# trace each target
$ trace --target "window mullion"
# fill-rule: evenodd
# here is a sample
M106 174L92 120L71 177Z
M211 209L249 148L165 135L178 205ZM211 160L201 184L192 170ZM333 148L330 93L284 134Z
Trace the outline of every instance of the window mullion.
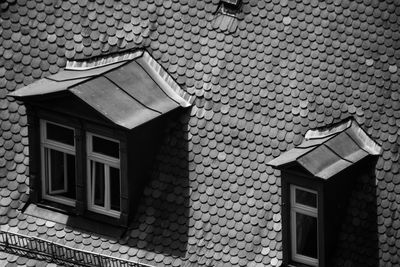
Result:
M93 161L89 161L92 170L91 173L90 182L91 180L91 190L90 195L91 201L91 205L92 207L95 203L95 185L96 181L95 176L96 178L96 173L95 162Z
M59 142L57 142L50 140L43 140L42 143L42 145L55 149L64 151L68 153L75 153L75 147L73 146L66 145Z
M302 207L296 206L295 206L291 208L298 212L304 214L309 215L315 217L317 217L317 209L311 208L308 209L303 207L302 205Z
M91 154L93 153L88 153L88 158L94 161L96 161L100 163L107 164L113 167L118 168L119 168L120 162L119 160L110 160L106 158L101 157Z
M98 153L91 151L90 151L89 155L94 158L95 158L105 161L114 163L119 164L120 160L120 159L108 156Z
M292 258L294 258L296 256L297 252L297 239L296 234L297 236L296 225L296 211L292 209L290 213L290 220L291 228L290 226L291 234L291 242Z
M105 197L105 208L108 210L110 210L110 176L110 167L108 165L104 164L105 172L105 191L104 189Z
M51 194L52 192L52 183L51 166L51 150L45 148L46 161L47 161L48 168L44 168L46 169L45 171L47 175L47 179L48 189Z
M67 173L68 168L67 163L68 165L67 158L67 154L65 153L63 153L64 169L64 186L63 191L66 192L68 191L68 181L67 183L68 175L68 171Z

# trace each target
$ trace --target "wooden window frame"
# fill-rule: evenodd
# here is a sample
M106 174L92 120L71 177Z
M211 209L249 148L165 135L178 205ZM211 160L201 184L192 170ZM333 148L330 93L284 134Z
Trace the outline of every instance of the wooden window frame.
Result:
M45 119L40 119L40 144L41 166L41 181L42 185L41 189L42 195L41 193L42 198L47 200L56 202L65 205L75 207L76 203L76 199L72 199L62 196L56 196L48 195L46 192L47 183L49 188L51 187L51 177L48 176L48 169L50 165L49 161L46 162L46 159L50 160L49 156L46 157L46 149L50 150L51 149L60 152L64 153L64 160L66 154L74 155L75 159L75 177L76 175L76 163L77 159L75 135L76 131L73 127L55 122L51 120ZM74 134L74 146L72 146L53 140L47 138L47 123L49 123L65 128L73 130ZM65 186L67 186L67 179L64 180ZM75 189L75 195L76 193L76 187Z
M319 222L318 213L318 200L317 203L317 207L313 207L302 204L296 202L296 191L297 189L311 193L316 195L316 199L318 199L318 192L298 185L290 184L290 218L291 240L291 256L293 261L313 266L318 266L318 257L314 258L303 255L297 253L297 242L296 235L297 237L296 228L296 215L297 213L313 217L317 219L317 256L319 251L318 240L319 239L318 232L318 220Z
M32 202L45 208L64 212L68 214L81 215L85 217L115 225L123 226L127 226L130 212L130 200L128 176L128 155L127 153L129 133L125 130L106 123L101 123L61 113L49 111L40 107L29 105L28 125L29 135L29 144L31 155L30 159L31 195ZM113 216L88 209L87 180L87 162L86 133L90 132L103 138L110 138L119 142L120 146L120 205L120 216ZM42 166L43 162L42 157L42 136L41 121L43 120L64 127L74 129L75 145L75 165L76 175L75 185L76 189L75 194L76 196L74 205L50 197L42 196L45 192L44 181L42 178L43 171Z
M300 171L294 170L282 170L281 178L282 194L282 208L281 212L282 216L282 232L283 254L283 262L284 266L312 266L325 267L325 231L326 228L325 223L325 212L324 208L325 204L325 189L323 181L314 177L307 175ZM304 263L293 258L292 235L292 224L291 203L292 199L291 190L291 186L296 186L310 191L317 192L317 212L318 216L317 225L317 235L318 242L317 246L318 254L318 260L317 264Z
M119 140L107 137L96 133L90 132L86 132L86 138L87 168L87 187L88 199L87 197L88 210L98 213L116 218L119 218L121 214L121 210L117 211L111 209L110 186L110 177L109 173L110 167L117 168L120 174L120 188L122 179L121 174L121 166L120 162L121 156L121 143ZM99 206L94 204L94 189L95 185L92 181L91 161L100 163L104 164L105 180L105 197L104 195L105 203L105 207ZM109 156L98 153L93 151L93 136L118 143L119 147L119 159ZM120 189L120 195L119 193L120 202L121 204L121 187Z

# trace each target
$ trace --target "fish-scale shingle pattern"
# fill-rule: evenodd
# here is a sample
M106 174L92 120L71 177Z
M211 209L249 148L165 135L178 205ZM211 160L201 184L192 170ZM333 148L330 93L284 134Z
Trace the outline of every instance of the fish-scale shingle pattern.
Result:
M19 256L15 255L4 252L0 252L0 262L1 266L8 267L55 267L59 266L53 263L49 263L45 261L41 261L33 259L25 258L27 257Z
M16 17L3 17L3 13L1 16L1 23L0 54L2 54L0 61L0 116L1 120L0 139L0 197L0 220L2 224L7 223L8 220L15 220L18 211L27 199L29 182L26 176L28 161L28 150L27 146L28 142L27 135L27 120L25 114L25 108L14 100L6 98L6 94L16 88L17 84L21 84L25 80L25 76L21 62L22 58L22 54L21 50L23 45L19 43L16 37L21 35L19 28L14 26ZM7 7L12 3L2 2L1 8Z
M338 249L336 265L375 265L365 259L378 249L381 266L397 264L398 259L400 226L398 206L400 202L399 158L400 96L399 86L400 46L400 6L398 1L351 0L279 0L243 1L242 10L235 22L236 31L224 31L214 26L219 1L169 0L126 1L98 0L41 1L9 0L0 3L0 114L1 120L0 155L0 222L15 230L99 252L161 265L186 266L279 266L282 262L282 247L280 205L280 174L264 164L300 142L307 129L333 123L351 114L385 150L376 167L376 188L360 177L349 202ZM137 213L126 235L119 242L20 214L19 209L27 199L29 180L26 175L28 163L26 119L24 107L5 94L39 78L55 73L64 67L67 59L90 57L135 47L146 47L164 68L191 94L196 96L195 106L166 130L165 140L152 172L153 179L145 190ZM377 228L377 245L359 249L364 242L362 230L373 231ZM365 212L365 203L376 205L376 217Z

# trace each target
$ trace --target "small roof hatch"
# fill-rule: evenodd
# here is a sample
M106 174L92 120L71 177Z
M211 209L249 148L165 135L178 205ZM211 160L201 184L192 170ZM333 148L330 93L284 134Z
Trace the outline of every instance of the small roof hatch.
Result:
M239 12L240 12L242 1L240 0L221 0L220 2L219 13L220 13L234 17L236 17Z
M221 0L221 2L222 2L229 5L235 6L239 6L241 1L242 0Z

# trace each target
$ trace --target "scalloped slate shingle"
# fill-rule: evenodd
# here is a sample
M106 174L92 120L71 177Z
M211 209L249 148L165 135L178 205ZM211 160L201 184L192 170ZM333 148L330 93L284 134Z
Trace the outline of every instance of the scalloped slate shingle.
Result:
M57 267L57 265L53 263L50 263L33 259L29 259L25 257L6 253L4 252L0 252L0 265L6 267Z
M41 1L7 0L0 3L0 182L0 221L2 228L55 241L75 247L159 265L186 266L280 266L282 262L282 248L280 202L280 174L264 164L300 142L307 129L332 123L352 115L385 150L376 165L376 187L369 184L366 178L360 177L348 205L335 261L336 266L375 266L368 258L378 252L380 267L398 264L400 253L399 195L400 191L399 165L400 89L400 2L391 0L328 0L323 2L314 0L244 0L234 27L227 31L214 26L219 1L171 0L126 1L98 0ZM127 234L118 241L21 214L20 209L27 200L29 192L27 134L25 108L13 99L5 97L7 93L63 69L67 59L80 59L127 49L144 46L189 94L196 96L195 106L167 129L164 142L153 171L153 179L144 192L140 206ZM362 233L375 231L373 221L378 230L377 245Z

